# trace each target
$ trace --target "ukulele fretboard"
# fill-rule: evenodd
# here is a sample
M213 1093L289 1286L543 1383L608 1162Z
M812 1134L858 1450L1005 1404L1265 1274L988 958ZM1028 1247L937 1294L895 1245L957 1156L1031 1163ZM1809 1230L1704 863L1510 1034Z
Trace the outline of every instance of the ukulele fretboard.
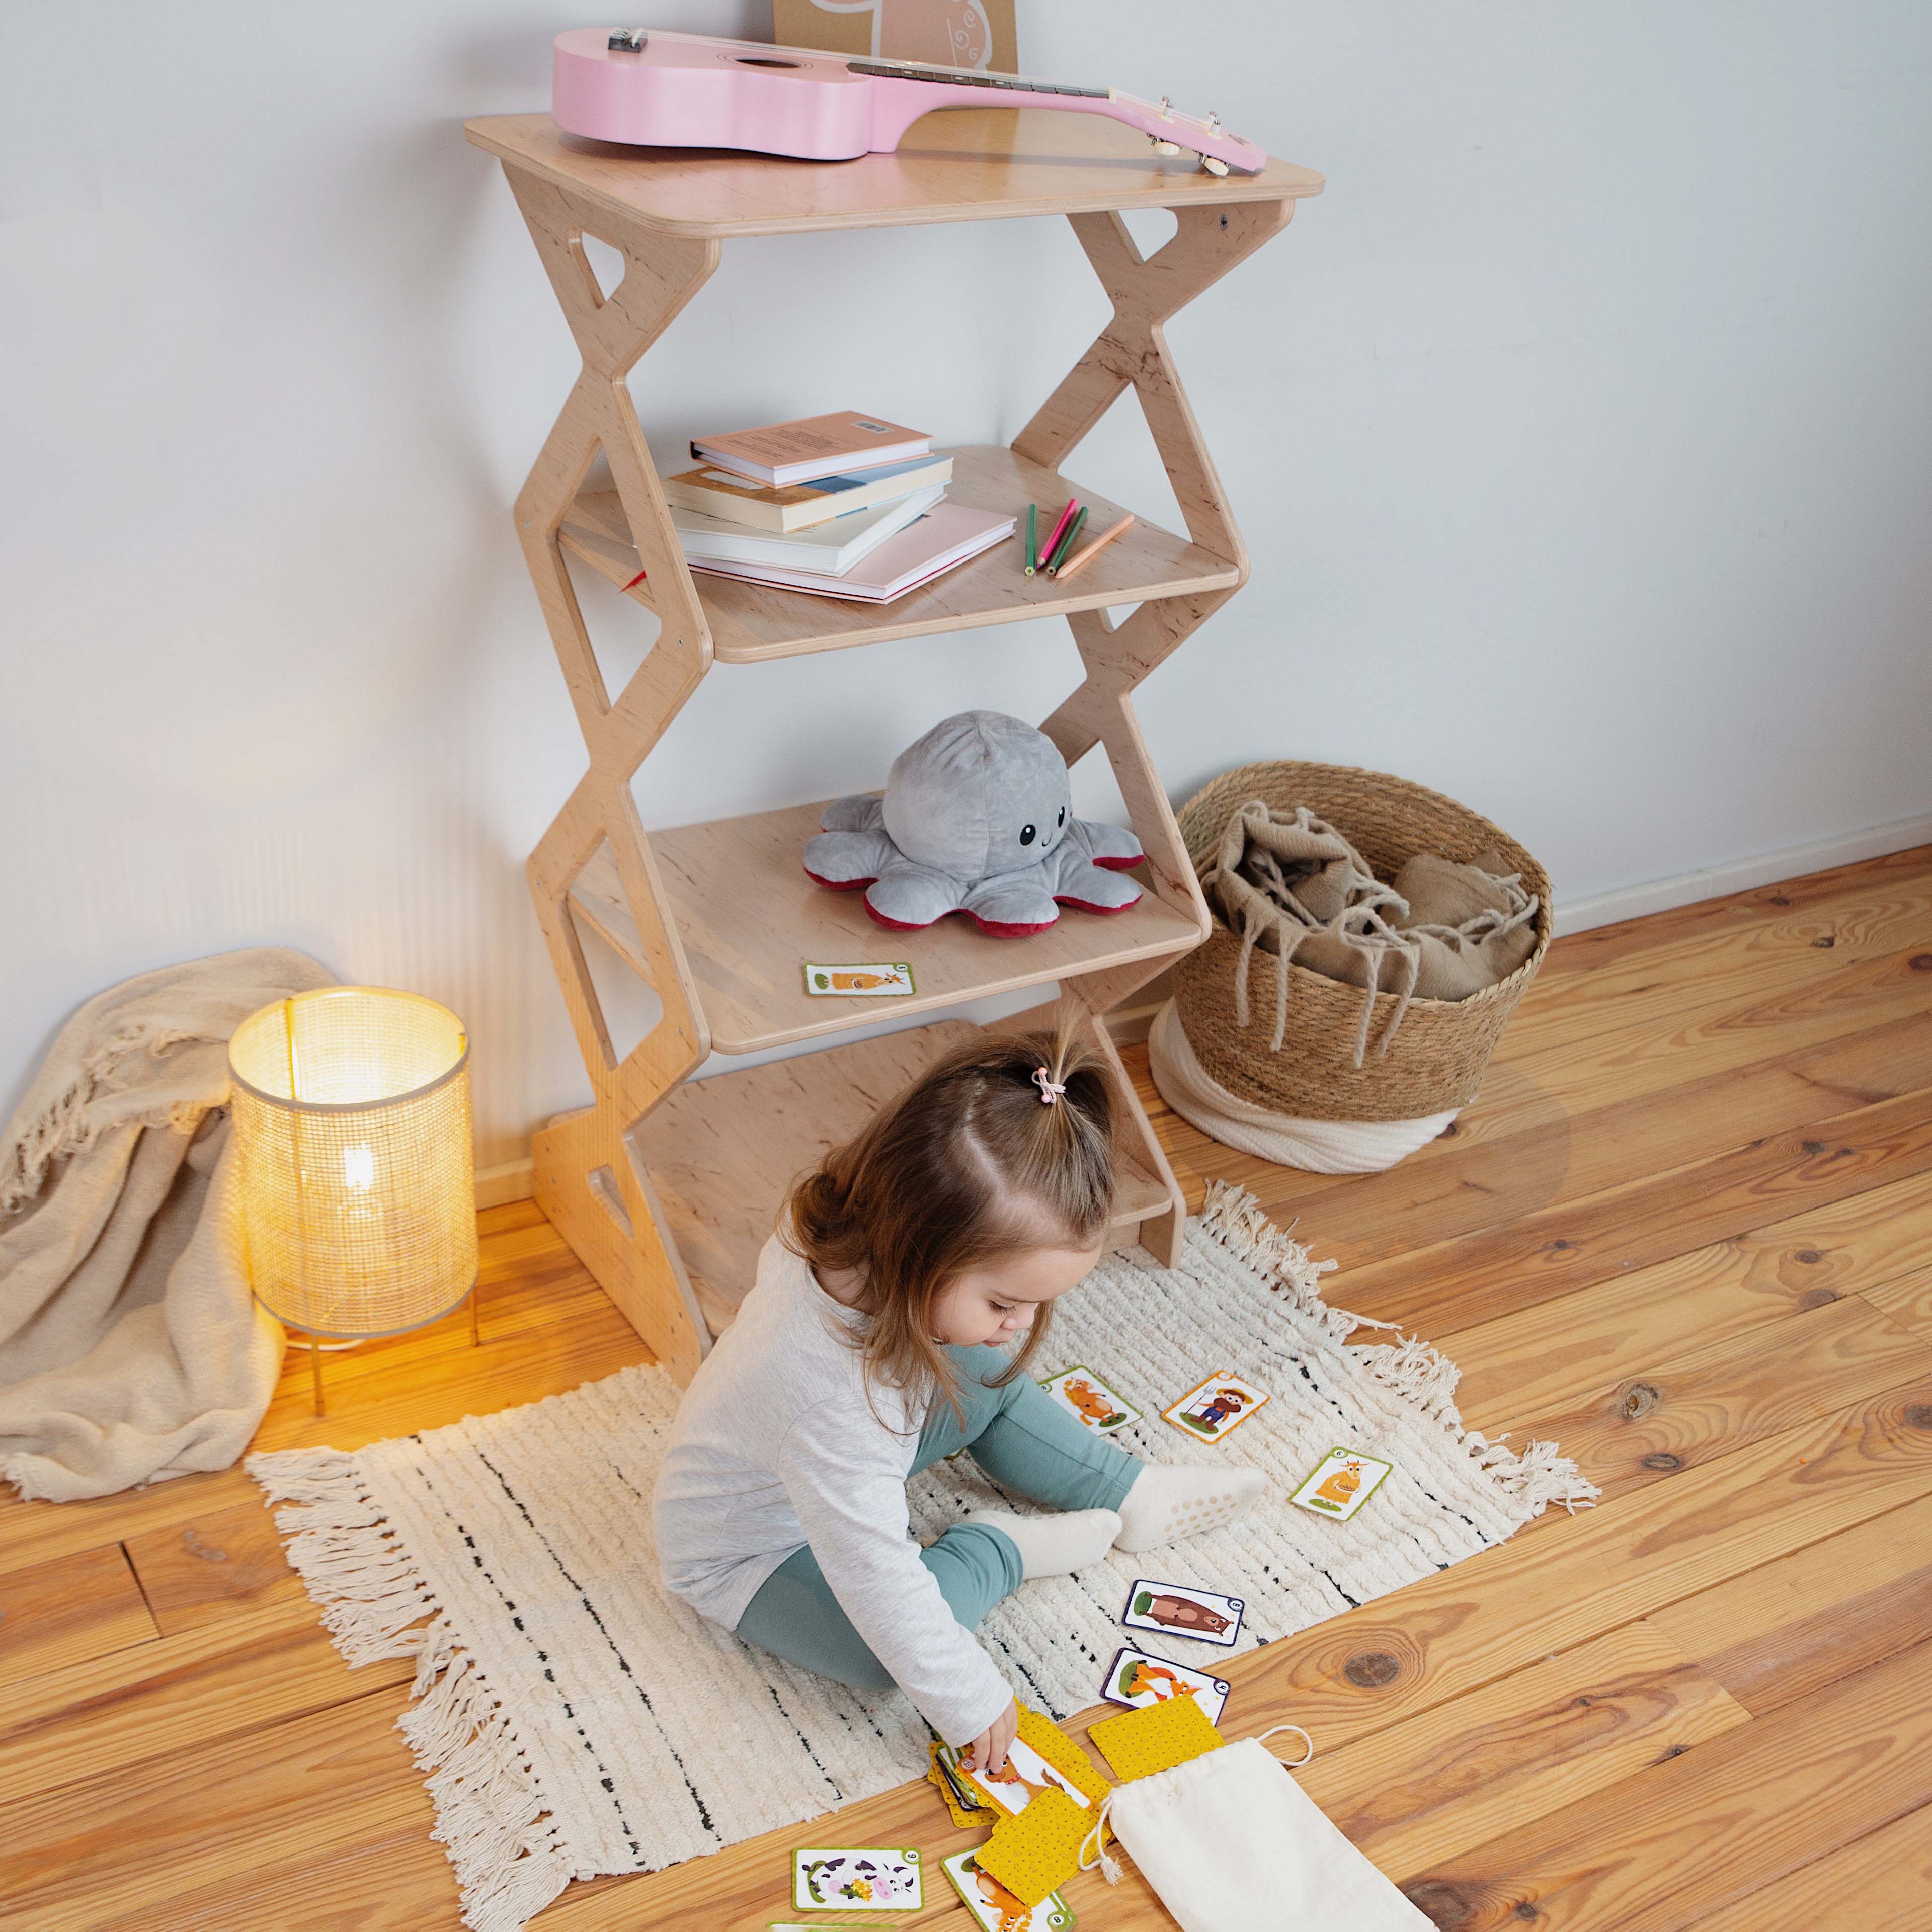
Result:
M1105 99L1109 97L1108 88L1060 84L1000 74L945 69L924 65L855 58L847 62L850 71L872 77L983 87L994 89L1037 94Z

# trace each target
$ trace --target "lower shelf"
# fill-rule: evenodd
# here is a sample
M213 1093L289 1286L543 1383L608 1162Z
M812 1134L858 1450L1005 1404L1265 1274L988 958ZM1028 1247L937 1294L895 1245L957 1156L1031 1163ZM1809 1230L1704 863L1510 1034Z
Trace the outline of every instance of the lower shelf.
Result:
M865 1126L880 1107L944 1054L979 1030L966 1022L950 1021L682 1085L652 1112L633 1136L712 1333L728 1324L755 1274L757 1258L794 1180ZM1113 1222L1114 1245L1131 1245L1142 1223L1180 1207L1165 1180L1150 1172L1128 1141L1132 1122L1125 1118L1116 1156L1120 1183Z

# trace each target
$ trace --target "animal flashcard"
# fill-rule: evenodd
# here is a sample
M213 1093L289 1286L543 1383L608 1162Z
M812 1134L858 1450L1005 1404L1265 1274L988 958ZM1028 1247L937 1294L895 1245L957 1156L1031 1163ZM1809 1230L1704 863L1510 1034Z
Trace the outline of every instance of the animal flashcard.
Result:
M904 962L829 964L806 962L803 968L807 994L818 997L904 997L916 992L911 964Z
M1131 1708L1142 1708L1178 1697L1192 1697L1210 1722L1217 1722L1231 1690L1227 1682L1165 1658L1124 1646L1118 1652L1107 1671L1101 1694L1108 1700Z
M1186 1433L1209 1442L1218 1442L1270 1400L1270 1393L1225 1370L1210 1376L1162 1413L1165 1419Z
M794 1909L840 1911L846 1913L893 1912L921 1909L923 1898L918 1851L915 1849L830 1847L799 1849L794 1852Z
M1291 1496L1290 1502L1312 1512L1346 1521L1358 1513L1393 1469L1393 1465L1384 1460L1339 1447L1333 1449Z
M1109 1435L1140 1420L1142 1414L1085 1365L1077 1365L1042 1380L1042 1385L1048 1394L1089 1429L1102 1436Z
M1238 1640L1244 1606L1243 1600L1189 1586L1138 1579L1133 1585L1120 1621L1125 1625L1192 1637L1223 1646L1232 1646Z
M962 1897L975 1924L986 1932L1058 1932L1076 1924L1075 1916L1056 1892L1030 1908L978 1864L974 1852L968 1850L944 1861L942 1868Z
M1024 1811L1036 1796L1048 1789L1059 1789L1083 1808L1090 1808L1090 1799L1029 1745L1016 1739L1010 1748L1005 1762L998 1773L961 1767L969 1784L981 1790L1004 1811L1016 1815Z

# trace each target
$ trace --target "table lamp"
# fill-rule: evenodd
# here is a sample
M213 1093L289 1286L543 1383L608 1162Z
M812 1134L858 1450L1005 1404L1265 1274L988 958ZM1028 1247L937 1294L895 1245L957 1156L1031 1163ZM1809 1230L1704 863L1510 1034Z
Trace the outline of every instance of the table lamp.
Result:
M403 1333L440 1319L470 1298L472 1342L480 1340L474 1295L478 1271L468 1042L462 1023L445 1007L422 996L380 988L343 986L302 994L263 1007L242 1022L229 1043L236 1154L254 1293L271 1313L309 1336L316 1413L322 1414L322 1338L354 1341Z

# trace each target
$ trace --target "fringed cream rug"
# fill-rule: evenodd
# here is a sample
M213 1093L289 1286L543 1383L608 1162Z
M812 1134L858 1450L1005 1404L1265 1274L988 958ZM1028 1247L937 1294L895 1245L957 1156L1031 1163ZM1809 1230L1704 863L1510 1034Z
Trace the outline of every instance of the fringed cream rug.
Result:
M637 1367L538 1403L346 1454L321 1449L257 1454L247 1466L276 1504L289 1554L350 1663L415 1655L416 1699L400 1724L428 1780L472 1928L514 1932L575 1878L658 1868L831 1810L923 1772L928 1732L902 1696L860 1697L743 1645L662 1591L651 1535L650 1494L677 1391L662 1370ZM1061 1717L1099 1701L1102 1671L1126 1641L1211 1669L1230 1652L1125 1630L1117 1621L1136 1576L1204 1586L1246 1600L1240 1652L1384 1594L1504 1539L1553 1502L1574 1505L1595 1493L1550 1444L1516 1452L1462 1429L1452 1400L1457 1370L1420 1341L1347 1346L1357 1321L1323 1302L1316 1264L1238 1191L1218 1187L1187 1233L1181 1268L1165 1272L1138 1252L1112 1256L1059 1306L1039 1373L1084 1362L1147 1415L1114 1439L1149 1460L1250 1462L1274 1478L1276 1498L1244 1524L1136 1557L1118 1553L1074 1577L1030 1582L989 1616L981 1634L1023 1700ZM1391 1460L1396 1471L1352 1521L1332 1524L1286 1505L1288 1492L1338 1444ZM1274 1395L1219 1448L1185 1439L1158 1412L1218 1369L1255 1381ZM965 1456L914 1480L914 1523L926 1539L997 1493Z

